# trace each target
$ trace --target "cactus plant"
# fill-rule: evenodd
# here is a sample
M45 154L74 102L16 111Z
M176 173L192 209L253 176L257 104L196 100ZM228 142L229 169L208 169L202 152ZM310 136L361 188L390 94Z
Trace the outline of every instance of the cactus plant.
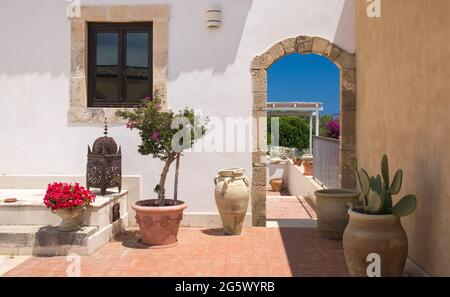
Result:
M361 192L361 198L365 213L378 215L387 214L392 214L399 217L407 216L415 210L417 203L416 197L410 194L405 196L394 206L392 200L392 195L398 194L400 191L402 183L403 172L401 169L397 170L391 183L389 177L389 167L387 155L383 155L381 163L381 175L374 176L370 177L365 170L361 168L357 173L358 185Z

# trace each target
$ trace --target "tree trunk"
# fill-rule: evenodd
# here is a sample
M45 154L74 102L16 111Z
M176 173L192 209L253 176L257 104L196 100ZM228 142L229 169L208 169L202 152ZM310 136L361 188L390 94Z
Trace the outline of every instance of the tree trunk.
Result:
M178 178L179 170L180 158L180 154L181 153L177 154L176 161L175 177L174 186L174 198L175 204L177 203L178 189Z
M170 166L174 159L173 155L169 155L169 156L164 166L160 179L159 183L158 198L158 203L160 206L164 206L165 192L165 182L167 175L169 171Z

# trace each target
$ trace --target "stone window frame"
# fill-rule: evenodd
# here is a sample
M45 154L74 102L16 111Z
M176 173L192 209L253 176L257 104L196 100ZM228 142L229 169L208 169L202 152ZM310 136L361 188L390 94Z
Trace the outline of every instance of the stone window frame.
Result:
M261 55L257 56L252 60L251 67L253 103L252 114L253 118L252 175L251 195L252 221L253 226L266 226L266 163L264 162L267 149L266 145L267 123L267 69L281 58L287 55L296 53L303 54L315 53L327 58L335 64L340 70L340 109L341 127L339 152L340 162L339 170L341 187L353 189L356 185L354 162L356 158L356 130L355 126L357 93L356 76L356 55L348 52L331 42L321 37L299 36L278 42Z
M153 22L153 93L158 93L162 101L162 108L167 109L167 86L168 34L168 30L170 15L170 5L151 5L113 5L91 6L81 6L79 16L70 17L71 43L71 54L70 87L69 95L70 101L68 113L68 122L72 124L93 123L102 123L106 117L111 124L124 121L115 115L116 111L122 108L94 107L88 107L87 80L87 26L89 22L114 23L149 22Z

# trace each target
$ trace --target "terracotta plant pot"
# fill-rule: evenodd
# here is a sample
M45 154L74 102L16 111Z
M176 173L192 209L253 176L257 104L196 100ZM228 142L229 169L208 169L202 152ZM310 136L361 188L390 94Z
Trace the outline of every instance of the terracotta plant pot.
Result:
M79 224L80 218L83 213L85 209L83 206L79 208L58 209L53 211L52 212L56 214L62 218L62 222L60 224L57 228L59 231L68 232L79 230L81 228Z
M275 178L270 180L270 184L272 189L272 191L276 192L280 192L282 190L283 186L283 179L281 178Z
M215 186L215 200L219 211L223 226L224 234L229 235L237 235L241 234L243 224L248 207L249 195L248 187L249 183L247 177L243 175L245 169L239 168L232 168L230 169L226 169L219 171L218 176L216 176L214 180Z
M294 159L293 162L293 164L297 166L301 166L302 164L302 159Z
M187 203L177 200L176 206L174 200L165 200L165 206L157 206L157 199L150 199L148 200L142 200L135 203L132 207L136 212L136 220L139 226L140 231L142 235L142 242L147 245L153 246L157 246L173 244L177 243L177 236L184 209L187 208Z
M314 175L313 174L313 161L309 160L303 160L303 163L304 171L303 175L310 176Z
M342 239L343 233L348 223L348 202L356 206L359 202L359 197L360 193L355 191L343 189L327 189L323 190L315 191L316 201L317 225L320 232L323 237L331 239Z
M381 272L382 277L397 277L402 276L408 253L408 243L406 234L400 223L400 218L393 215L368 215L352 210L348 210L349 222L345 230L343 237L343 242L344 254L350 276L367 276L367 267L371 263L367 261L368 254L376 253L380 256Z

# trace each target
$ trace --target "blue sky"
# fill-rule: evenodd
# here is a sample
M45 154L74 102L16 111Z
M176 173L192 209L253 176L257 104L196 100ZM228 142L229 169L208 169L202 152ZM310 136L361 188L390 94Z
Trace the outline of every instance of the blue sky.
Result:
M340 75L339 68L326 58L315 54L299 55L301 54L293 54L282 58L272 65L268 71L268 102L292 101L313 102L323 102L324 106L324 114L339 114L340 80Z

